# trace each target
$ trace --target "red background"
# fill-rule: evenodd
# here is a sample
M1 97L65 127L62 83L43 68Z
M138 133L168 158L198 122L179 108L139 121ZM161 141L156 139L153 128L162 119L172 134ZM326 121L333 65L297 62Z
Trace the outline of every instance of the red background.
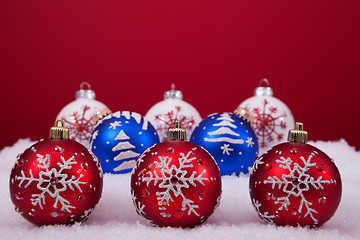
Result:
M215 112L233 111L240 102L253 95L253 91L263 77L268 78L276 96L290 107L297 121L303 122L311 140L337 140L343 137L352 145L360 149L358 97L359 88L357 83L360 78L360 1L315 0L303 1L275 0L269 1L247 0L107 0L103 1L81 0L76 1L28 0L21 1L13 0L0 2L0 55L1 103L2 107L0 148L14 144L17 139L28 137L34 140L46 138L57 114L65 105L74 100L74 95L81 82L88 81L97 94L97 99L110 107L113 111L122 110L134 111L144 115L151 106L162 99L163 92L169 89L172 82L183 92L184 99L197 108L203 117Z

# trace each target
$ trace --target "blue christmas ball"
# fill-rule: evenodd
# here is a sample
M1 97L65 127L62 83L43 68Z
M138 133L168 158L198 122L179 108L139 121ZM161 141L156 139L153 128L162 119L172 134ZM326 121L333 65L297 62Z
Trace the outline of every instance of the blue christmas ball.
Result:
M206 149L214 158L219 166L221 175L238 175L241 173L248 173L254 162L254 161L258 154L258 143L256 135L249 122L241 117L237 116L233 113L228 113L217 113L210 115L201 121L194 130L191 136L190 141Z
M135 165L136 159L147 149L155 144L159 143L159 137L154 127L143 117L139 114L134 112L125 111L121 112L119 111L105 117L98 122L93 131L90 142L90 150L100 159L102 168L105 173L125 173L130 172Z

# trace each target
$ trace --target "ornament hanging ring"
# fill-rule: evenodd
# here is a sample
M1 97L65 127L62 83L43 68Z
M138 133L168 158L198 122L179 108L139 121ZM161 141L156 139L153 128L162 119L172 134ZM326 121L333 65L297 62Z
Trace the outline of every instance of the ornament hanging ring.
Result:
M91 85L87 82L82 82L80 85L80 89L83 90L90 90L91 89ZM86 88L83 87L86 86Z
M269 87L269 82L267 78L264 78L260 80L259 87L263 87L264 82L265 83L265 87Z

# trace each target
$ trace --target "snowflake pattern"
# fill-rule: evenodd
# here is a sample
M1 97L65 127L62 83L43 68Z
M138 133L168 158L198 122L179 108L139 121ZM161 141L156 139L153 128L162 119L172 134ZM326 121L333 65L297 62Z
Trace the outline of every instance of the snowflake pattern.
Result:
M285 112L281 114L278 114L278 110L276 107L270 106L268 100L264 99L262 108L258 107L253 109L252 112L255 116L255 120L252 124L254 130L255 130L260 146L264 148L268 146L268 143L273 142L275 138L279 141L283 140L284 136L283 132L286 128L286 122L282 120L287 116Z
M182 211L188 210L187 214L189 215L193 213L198 216L199 216L195 209L200 207L195 204L193 200L186 198L182 191L182 188L189 188L191 185L195 187L197 183L205 185L203 181L209 181L209 179L203 176L206 172L205 168L198 176L196 171L193 171L189 177L186 177L188 171L185 169L193 167L192 161L196 159L195 157L189 158L192 151L189 151L186 155L181 152L180 154L181 158L178 158L179 163L179 167L176 167L174 164L170 165L172 158L167 156L158 156L159 161L154 162L156 168L161 168L161 177L155 170L154 173L148 170L145 174L142 172L139 174L144 174L141 181L146 182L147 186L153 181L156 186L158 183L158 187L164 189L163 191L156 192L158 203L162 210L166 210L166 206L170 206L170 201L173 202L173 197L182 197ZM166 217L168 215L164 212L161 212L162 216Z
M134 193L134 190L132 190L131 194L132 200L135 206L136 210L136 211L139 215L143 215L146 213L142 210L145 208L145 204L141 203L143 202L137 201L137 199Z
M273 220L271 219L278 217L277 215L269 215L269 212L264 212L263 214L260 210L261 205L262 205L258 200L252 199L253 205L255 208L257 212L261 218L262 219L266 222L269 223L273 223Z
M305 207L306 215L305 213L304 217L310 216L316 225L318 221L314 215L317 211L311 207L312 203L305 199L304 193L310 189L310 185L316 189L322 189L324 188L322 184L330 184L332 180L322 180L322 175L315 179L306 172L312 167L317 165L311 162L312 157L316 155L316 151L310 154L307 160L302 156L299 158L303 161L303 166L301 166L297 163L292 164L293 162L290 157L287 158L281 157L275 161L279 164L279 168L287 169L289 172L289 174L283 174L281 179L276 176L269 176L267 180L264 180L264 184L272 184L272 188L273 190L276 186L283 191L287 195L284 197L277 197L275 200L275 204L280 204L279 210L287 209L290 204L290 197L300 197L301 199L297 212L301 213L303 211L303 207ZM291 167L293 164L293 168Z
M39 206L42 210L45 203L46 205L46 194L55 199L53 206L54 208L58 208L59 202L61 206L60 211L66 211L70 213L72 209L76 207L70 205L70 202L60 195L61 193L66 191L68 187L73 191L75 191L75 186L81 193L82 191L80 184L85 184L87 183L79 180L83 177L82 173L77 179L75 176L68 177L67 173L63 173L64 170L72 168L72 165L77 164L73 156L67 160L62 156L61 157L62 163L58 162L57 164L60 168L59 172L56 168L50 168L50 155L47 153L45 157L41 154L37 154L38 168L44 170L39 172L39 177L37 178L34 177L31 168L29 171L29 177L26 176L23 170L21 172L21 176L15 176L15 180L20 180L19 187L26 181L28 181L24 188L26 188L33 182L37 182L36 188L42 192L39 194L32 194L31 203L35 206Z
M230 155L229 151L231 151L235 150L229 147L230 144L225 144L219 148L221 148L222 151L223 149L223 154L225 154Z
M188 131L192 130L195 123L193 116L187 116L182 113L183 110L181 106L175 106L175 111L170 111L166 113L162 114L155 115L155 121L157 122L156 131L157 131L159 136L164 136L166 137L162 137L161 141L164 141L168 139L166 138L168 129L174 127L173 123L174 124L175 120L179 121L181 127Z
M87 111L88 111L92 108L88 105L84 105L82 108L82 112L75 112L71 115L70 115L68 119L62 117L65 121L69 130L70 134L70 138L75 140L79 142L88 142L91 137L94 126L93 122L92 124L92 119L93 115L88 118L85 117Z
M249 147L253 148L254 143L255 144L252 139L252 137L247 137L246 144L247 142L247 147L251 146Z

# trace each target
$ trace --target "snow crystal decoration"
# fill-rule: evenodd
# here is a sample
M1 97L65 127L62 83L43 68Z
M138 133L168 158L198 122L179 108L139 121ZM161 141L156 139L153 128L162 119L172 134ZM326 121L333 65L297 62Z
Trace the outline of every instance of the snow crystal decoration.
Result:
M252 199L253 205L255 208L260 217L266 222L269 223L273 223L273 220L271 219L278 217L277 215L269 215L269 212L264 212L263 214L260 210L260 208L262 205L258 200Z
M61 207L60 211L66 211L71 213L71 208L76 208L68 203L71 203L60 195L60 194L65 191L69 188L74 191L75 186L81 193L82 191L80 184L85 184L87 183L79 180L83 177L82 173L76 180L76 176L71 176L69 179L67 174L62 171L72 168L72 165L77 164L73 156L66 161L62 155L61 157L62 163L58 162L57 164L60 168L59 172L55 167L50 169L50 155L46 154L45 158L42 154L37 154L38 168L45 170L39 172L39 177L37 178L34 177L31 168L29 171L29 177L26 176L23 170L21 172L21 176L15 176L15 180L20 180L19 187L26 181L28 181L24 188L26 188L33 182L38 182L36 186L42 192L39 194L32 194L31 203L35 206L39 205L40 208L43 209L43 205L46 204L46 192L50 197L55 199L53 206L54 208L58 208L58 203L60 203Z
M93 125L92 120L94 114L89 115L89 117L85 117L87 114L88 116L87 111L91 110L91 106L85 105L81 108L82 112L74 111L68 118L68 120L66 117L62 117L65 121L67 125L65 126L69 128L70 138L80 142L84 141L85 142L89 141L90 138L94 127L94 123Z
M190 132L195 124L195 121L193 116L188 116L183 113L183 109L182 107L177 105L173 108L176 110L172 110L168 112L155 115L155 122L157 123L155 128L159 135L160 136L165 136L160 140L163 141L167 140L166 135L167 137L167 132L169 128L173 127L175 120L179 121L181 127Z
M326 183L330 184L332 180L322 180L322 176L319 176L316 180L307 173L307 172L311 167L316 166L316 163L311 163L311 160L315 153L310 154L307 160L302 156L300 158L305 166L301 167L298 163L293 163L293 168L291 168L293 162L290 157L287 158L281 157L275 161L279 164L279 168L287 169L289 172L289 174L283 174L280 180L277 176L269 176L267 180L264 180L264 184L272 184L272 190L277 186L280 190L282 186L282 191L288 195L284 197L277 197L275 200L275 204L280 204L279 210L287 209L290 204L290 197L292 196L301 198L300 204L297 210L300 214L305 206L307 213L303 216L305 217L310 216L316 225L318 221L313 214L318 212L315 209L311 208L312 203L306 200L303 193L310 189L310 185L316 189L316 190L325 188L321 185Z
M202 175L206 172L205 168L201 173L196 176L197 172L195 171L192 172L190 177L186 177L187 173L186 168L191 168L194 166L190 163L195 160L197 157L188 158L193 151L189 151L186 155L181 152L180 154L181 158L178 158L179 163L179 167L176 167L174 164L170 165L172 158L167 156L158 156L159 161L154 162L156 167L161 169L161 176L159 176L155 170L153 174L151 171L146 172L142 179L143 182L146 182L147 186L154 180L154 185L158 185L159 188L163 188L165 190L161 192L156 192L159 207L162 206L162 210L166 210L166 206L169 206L171 200L173 202L172 196L177 197L182 197L182 210L184 211L188 208L188 216L192 213L199 216L195 209L200 207L194 203L193 205L194 201L185 197L182 191L182 188L189 188L190 184L193 186L196 186L196 182L200 184L205 185L202 181L208 181L210 180ZM166 213L163 211L162 216L166 217Z
M252 110L252 112L255 116L255 120L252 124L253 128L255 131L259 141L260 147L264 148L268 146L268 144L274 141L275 139L280 142L284 139L284 131L287 127L286 123L284 120L287 116L286 112L278 114L278 107L270 106L268 100L264 98L262 109L261 107L257 107Z

